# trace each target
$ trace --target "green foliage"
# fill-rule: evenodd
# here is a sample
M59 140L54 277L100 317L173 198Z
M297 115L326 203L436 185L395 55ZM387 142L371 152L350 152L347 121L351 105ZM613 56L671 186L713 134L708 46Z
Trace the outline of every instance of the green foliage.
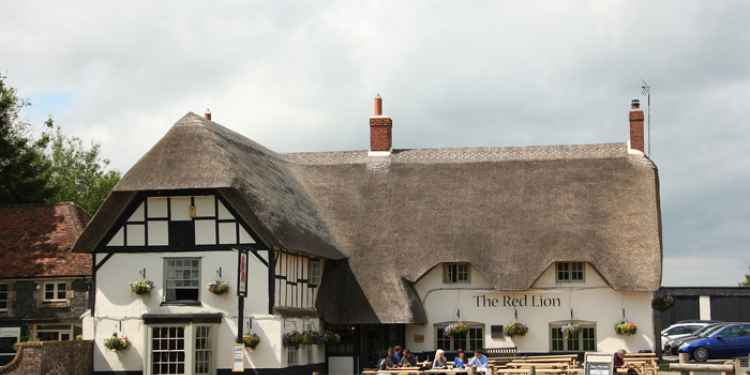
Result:
M48 133L43 132L41 138L34 140L29 135L30 130L28 124L20 122L18 116L21 109L28 104L19 99L14 88L7 86L5 82L5 77L0 75L0 204L7 203L18 203L41 202L49 201L54 196L55 188L51 182L51 163L44 153L49 141Z
M742 287L750 287L750 274L746 274L745 276L745 280L739 283L739 286Z
M94 213L120 178L120 172L107 169L109 161L101 157L99 144L92 144L88 149L80 139L75 137L66 137L50 118L45 123L40 136L36 138L32 137L30 125L19 121L19 114L22 108L29 105L18 97L14 88L7 86L2 75L0 78L0 204L42 202L52 203L64 201L74 201L90 214Z
M55 202L66 201L74 201L90 214L94 213L120 178L120 172L106 169L110 162L100 156L100 145L92 143L90 148L84 147L82 140L76 137L65 137L58 126L50 141L49 154L52 167L52 183L57 189L51 200ZM51 118L47 122L48 127L54 127Z

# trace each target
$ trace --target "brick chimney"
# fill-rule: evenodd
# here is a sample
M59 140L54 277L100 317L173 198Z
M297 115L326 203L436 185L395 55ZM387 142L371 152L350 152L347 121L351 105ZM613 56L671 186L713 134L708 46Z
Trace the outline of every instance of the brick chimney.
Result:
M374 100L374 112L372 116L370 116L370 155L389 155L392 147L392 119L387 116L383 116L382 111L382 99L378 93Z
M639 99L633 99L631 103L631 109L629 113L629 148L635 150L639 150L640 152L645 153L644 140L645 140L644 133L644 113L642 109L640 109L640 103Z
M206 109L205 113L204 114L206 120L211 121L212 119L212 115L210 109Z

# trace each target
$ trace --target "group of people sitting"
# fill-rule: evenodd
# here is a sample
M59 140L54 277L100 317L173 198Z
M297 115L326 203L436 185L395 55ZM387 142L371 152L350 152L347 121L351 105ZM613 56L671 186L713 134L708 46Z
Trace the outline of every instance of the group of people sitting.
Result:
M407 349L402 349L399 345L385 351L377 366L378 370L387 370L408 367L418 367L421 369L442 369L457 368L459 369L470 368L478 372L487 372L489 361L487 356L477 349L472 357L466 360L466 355L462 349L459 349L451 364L449 363L444 350L440 349L436 351L434 359L431 363L429 361L419 362L417 357Z

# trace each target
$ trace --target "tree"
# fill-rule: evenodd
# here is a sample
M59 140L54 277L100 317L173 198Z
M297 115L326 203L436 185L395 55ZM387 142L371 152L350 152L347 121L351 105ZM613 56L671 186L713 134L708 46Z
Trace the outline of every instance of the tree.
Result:
M51 182L57 189L51 201L71 201L75 202L90 214L94 213L120 178L120 173L115 170L107 170L110 161L102 158L100 154L100 144L92 143L90 148L85 148L82 140L76 137L67 137L62 134L60 127L57 127L51 140L48 152L52 167ZM45 124L50 128L55 127L51 118Z
M47 201L55 194L55 187L51 183L51 164L44 152L49 142L48 134L44 131L40 138L35 140L29 136L29 125L18 121L19 111L28 104L18 98L15 89L6 85L4 76L0 75L0 204L15 203L42 202Z
M750 287L750 273L745 275L745 280L739 283L739 286L742 287ZM750 270L750 267L749 268Z
M66 137L50 118L45 123L41 135L37 138L32 137L30 125L19 121L19 112L29 104L18 97L14 88L7 86L4 81L5 76L0 76L0 204L17 203L74 201L91 215L95 212L120 178L120 173L115 170L106 170L110 162L100 156L100 145L92 143L90 148L84 147L83 142L78 137Z

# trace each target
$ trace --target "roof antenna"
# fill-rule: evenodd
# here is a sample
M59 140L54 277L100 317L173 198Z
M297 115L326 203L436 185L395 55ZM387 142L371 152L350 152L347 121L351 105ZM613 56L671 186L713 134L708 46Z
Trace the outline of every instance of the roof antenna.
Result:
M644 80L642 80L642 95L647 96L647 138L648 144L647 148L649 157L651 155L651 134L652 120L650 111L651 103L651 86Z

